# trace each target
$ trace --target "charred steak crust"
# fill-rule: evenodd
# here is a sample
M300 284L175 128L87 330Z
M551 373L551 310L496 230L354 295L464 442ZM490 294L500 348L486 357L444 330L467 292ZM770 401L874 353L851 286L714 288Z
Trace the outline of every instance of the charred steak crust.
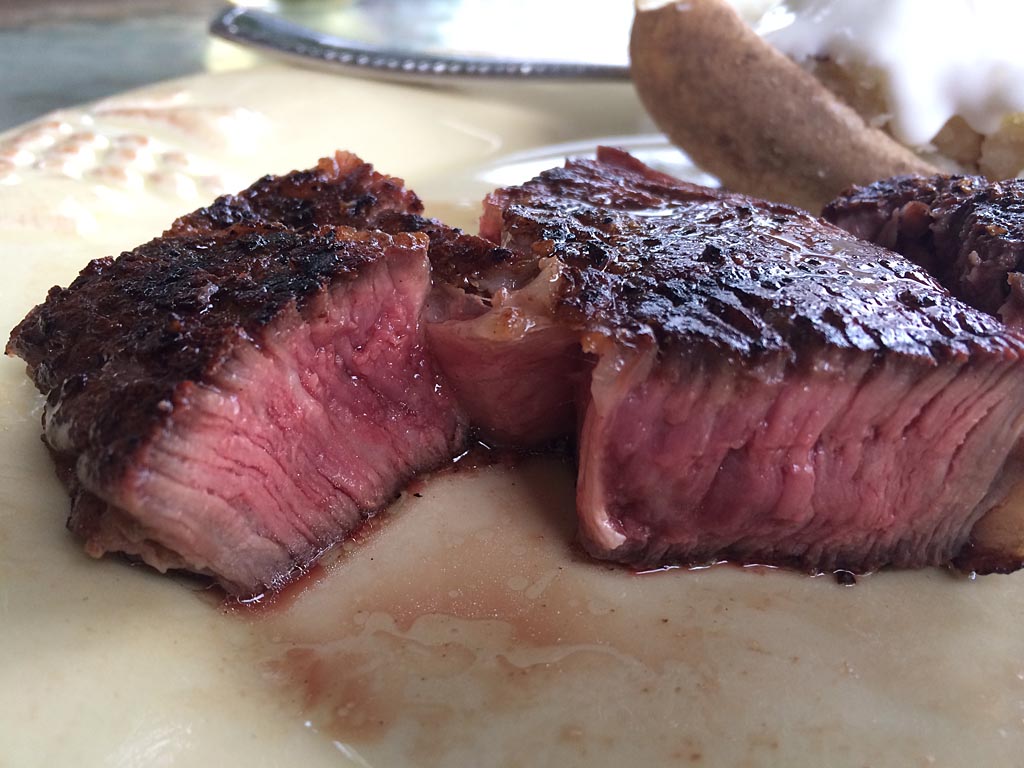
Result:
M375 225L378 219L391 215L420 215L424 209L422 203L412 190L406 189L401 179L376 172L372 166L351 153L340 151L331 156L321 159L313 169L291 172L281 176L267 175L240 193L221 196L212 204L177 219L165 234L175 236L218 231L240 224L280 228L298 231L312 231L321 226L348 226L358 229L381 229Z
M823 217L856 235L896 251L923 266L957 297L976 308L994 315L1013 325L1024 325L1024 291L1021 272L1024 259L1024 181L1017 179L991 183L980 176L939 176L926 177L902 176L861 187L854 186L824 208Z
M216 232L240 225L308 232L323 226L344 226L393 234L422 232L440 247L432 265L439 280L470 283L476 273L485 273L494 265L499 266L514 256L511 252L423 215L423 204L414 192L406 188L403 179L378 173L371 164L348 152L338 151L332 156L321 159L314 169L291 172L281 176L267 175L240 193L220 196L212 204L177 219L165 234L171 236Z
M314 231L320 226L346 226L389 233L423 233L430 238L432 275L438 284L456 286L473 293L488 294L489 278L524 262L509 250L423 215L423 204L414 192L406 188L403 179L378 173L371 164L348 152L338 151L332 156L321 159L315 168L277 176L267 175L239 193L221 196L212 204L177 219L165 234L173 236L213 233L241 225L306 232ZM527 271L533 270L533 259L522 267Z
M448 246L448 262L502 250L421 215L422 204L400 179L383 175L350 153L338 152L310 170L262 178L249 188L178 219L164 236L116 259L97 259L66 289L56 288L14 331L6 351L24 358L39 389L47 396L43 434L73 500L69 526L85 539L90 554L121 550L161 569L183 568L212 575L235 594L251 594L280 584L394 495L404 478L447 461L465 438L464 419L424 349L422 314L430 285L425 252L429 236ZM221 460L216 446L181 466L193 428L208 442L222 440L234 446ZM271 403L235 390L254 376L258 369ZM348 418L351 446L329 444L331 425ZM222 478L195 480L224 486L222 491L188 486L206 467ZM261 348L266 333L267 359L278 359L276 371L244 348ZM299 317L308 337L283 342ZM322 352L332 346L339 363L332 371ZM350 299L341 285L362 285ZM322 413L323 427L308 422L314 412ZM245 475L256 485L234 488ZM257 434L262 423L279 436ZM205 536L194 536L196 525L209 527ZM350 326L359 340L355 347L348 339ZM373 311L385 312L373 326Z
M924 269L795 208L708 189L653 172L618 150L602 148L598 161L570 161L565 168L548 171L529 183L494 194L487 206L501 210L501 235L488 225L494 214L484 214L484 233L536 258L555 257L569 267L560 298L560 312L580 326L629 343L642 343L645 338L660 345L709 346L749 360L780 353L796 362L813 357L823 345L882 354L892 352L934 363L980 350L1015 356L1022 350L1020 341L1000 323L953 300Z
M403 180L381 174L352 154L339 151L334 156L322 159L314 169L264 177L242 192L221 197L211 205L178 219L168 231L169 235L214 232L232 227L251 226L307 232L319 226L342 225L391 233L422 233L430 239L429 254L434 289L427 318L437 322L465 312L482 312L497 291L532 279L538 273L535 257L523 257L506 248L422 215L424 209L417 195L405 189ZM517 384L511 371L540 366L532 349L497 362L483 378L475 358L492 351L488 342L475 339L446 338L438 322L427 326L438 331L431 350L454 395L484 438L504 444L543 443L567 432L565 417L548 420L543 412L536 418L529 417L538 410L527 403L536 398L527 379ZM563 343L539 345L551 361L565 356ZM549 428L536 432L536 441L530 440L527 433L546 420ZM562 394L552 395L571 410L571 398ZM569 385L561 381L556 388L564 391Z

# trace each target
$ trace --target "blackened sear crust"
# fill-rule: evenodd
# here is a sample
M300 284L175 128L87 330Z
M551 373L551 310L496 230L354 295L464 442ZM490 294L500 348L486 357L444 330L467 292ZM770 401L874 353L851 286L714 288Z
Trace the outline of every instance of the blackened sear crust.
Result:
M823 218L861 238L894 250L902 243L905 248L924 241L930 236L931 210L939 200L951 200L957 203L967 200L989 183L981 176L939 175L929 177L905 175L885 179L866 186L853 186L823 208ZM913 204L906 212L909 217L904 220L904 207Z
M494 244L483 238L467 234L459 230L432 222L426 231L430 239L430 256L432 277L435 284L458 289L468 294L489 298L500 289L513 289L527 282L537 275L536 259L516 253L509 249ZM389 227L384 231L395 231Z
M836 348L905 355L931 362L952 358L964 359L977 349L1017 355L1019 348L999 322L952 299L924 269L795 208L700 187L651 171L621 151L601 148L597 161L574 160L521 186L499 191L489 199L482 232L492 238L498 230L512 249L539 257L554 256L567 265L560 310L576 324L631 343L650 336L660 345L711 346L748 359L777 354L814 363L823 344Z
M336 281L354 279L361 267L378 259L392 239L386 235L327 229L311 235L279 231L257 232L244 228L211 235L160 238L115 258L93 260L67 289L55 288L13 331L6 352L23 357L38 388L48 395L46 438L55 453L89 455L98 483L113 483L141 446L165 423L188 387L212 377L238 340L259 340L262 329L291 303L301 310L305 302ZM423 242L416 236L400 236L406 245Z
M436 282L459 287L470 293L489 295L513 273L533 277L533 260L524 261L508 250L423 215L423 204L414 192L406 188L403 179L378 173L371 164L348 152L340 151L319 161L316 167L279 176L267 175L237 194L221 196L212 204L177 219L166 234L175 236L212 233L240 226L308 232L322 226L341 226L382 231L390 234L423 233L430 237L432 273Z
M951 271L943 279L954 294L973 306L1000 316L1007 322L1018 326L1022 320L1021 270L1024 266L1024 181L1015 179L991 184L958 206L949 206L937 209L937 219L934 226L937 258L947 263Z
M378 229L377 220L389 214L419 215L424 207L416 194L404 186L403 180L376 172L372 166L351 153L340 151L319 161L316 167L279 176L267 175L242 192L221 196L210 205L177 219L165 235L204 234L242 224L310 232L321 226L348 226L358 229ZM411 218L406 221L411 226L423 225L417 219Z
M1024 260L1024 181L1016 179L992 183L979 176L939 176L928 177L905 176L880 181L864 187L853 187L828 205L823 212L824 217L856 235L897 251L923 266L957 297L978 309L1001 317L1006 323L1024 325L1024 293L1021 272Z

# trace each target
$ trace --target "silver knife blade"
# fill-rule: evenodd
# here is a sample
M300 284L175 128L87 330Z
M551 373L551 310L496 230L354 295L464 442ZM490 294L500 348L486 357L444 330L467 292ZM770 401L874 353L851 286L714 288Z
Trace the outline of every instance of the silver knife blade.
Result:
M625 80L629 78L628 65L612 63L518 58L412 49L396 45L394 41L380 42L333 35L255 8L230 6L224 9L211 22L210 33L230 41L256 48L291 61L361 76L403 81L421 81L425 79L470 81L490 78L547 80ZM622 34L628 36L628 25Z

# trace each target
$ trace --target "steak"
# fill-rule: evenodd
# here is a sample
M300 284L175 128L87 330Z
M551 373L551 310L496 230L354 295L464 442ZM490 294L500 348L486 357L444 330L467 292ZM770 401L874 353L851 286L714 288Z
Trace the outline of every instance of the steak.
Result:
M427 328L434 357L466 416L483 438L494 443L517 446L542 445L573 431L575 412L574 374L582 361L577 338L560 326L522 320L526 309L502 302L510 281L532 279L536 274L536 259L519 257L510 250L423 216L423 204L401 179L383 175L351 153L341 152L321 160L315 168L279 176L266 176L238 194L221 196L211 205L179 218L166 233L174 235L214 232L242 224L309 232L320 226L344 226L385 231L392 234L418 232L429 236L434 287ZM528 291L516 296L521 303L530 295ZM455 318L472 322L448 323Z
M513 270L497 308L522 307L523 325L558 326L576 336L588 360L579 399L577 508L582 542L593 555L640 566L725 560L795 566L812 571L948 564L967 546L974 525L992 505L1002 466L1024 427L1024 337L956 300L919 266L796 209L692 185L655 172L622 152L602 148L596 161L579 160L489 196L481 222L481 234L535 264L533 279L524 281L522 265Z
M825 207L823 217L858 236L899 252L924 267L958 298L978 309L998 316L1010 325L1024 328L1024 180L1016 179L992 183L979 176L940 176L926 177L904 176L883 180L864 187L853 187Z
M954 564L962 569L1011 570L1021 566L1021 552L971 538L976 523L1001 501L1007 460L1024 427L1024 336L953 298L923 268L796 209L689 184L656 172L620 151L602 148L596 161L577 161L487 197L479 238L425 217L417 195L349 153L339 152L310 170L269 177L177 220L163 236L115 259L97 259L66 289L56 288L13 332L7 351L22 357L45 399L44 439L73 498L69 525L93 555L122 551L162 570L180 568L211 575L237 596L277 588L386 504L412 475L446 463L462 448L469 425L507 446L534 447L575 432L579 459L578 512L582 542L594 555L639 566L731 560L795 566L813 571Z
M161 238L119 258L94 261L68 289L56 289L14 330L7 351L25 358L39 389L47 396L43 434L73 499L69 525L94 556L122 551L162 570L178 568L211 575L235 595L250 595L280 586L392 498L411 475L449 461L463 445L468 414L489 439L512 418L524 423L512 394L528 405L534 394L513 378L498 376L486 394L459 391L458 367L451 387L426 349L425 319L449 317L478 277L500 266L504 277L512 252L423 216L422 202L400 179L384 175L351 153L337 152L309 170L262 178L247 189L177 219ZM439 286L432 291L427 253L429 241ZM492 418L487 407L499 399L506 409ZM526 429L518 428L509 441L526 443Z
M243 219L219 231L164 236L119 257L94 260L67 289L56 288L14 331L7 351L22 356L45 399L44 437L73 496L69 527L84 539L90 555L125 551L158 569L181 568L211 575L236 595L252 595L279 586L392 499L412 474L447 462L464 440L463 419L425 351L421 314L430 286L426 236L358 232L341 226L300 233Z

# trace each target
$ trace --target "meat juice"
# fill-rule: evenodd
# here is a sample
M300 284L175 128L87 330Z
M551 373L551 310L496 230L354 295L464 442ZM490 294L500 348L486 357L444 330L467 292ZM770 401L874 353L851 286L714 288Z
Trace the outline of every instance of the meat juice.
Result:
M576 547L571 466L561 459L530 458L513 467L500 464L432 477L402 499L358 546L349 546L293 599L251 613L236 611L261 640L253 664L309 728L359 754L370 764L477 765L552 762L568 765L623 764L637 758L665 763L761 763L796 758L806 731L824 744L851 745L857 734L875 727L873 743L926 757L935 733L908 736L893 723L877 728L877 714L857 703L888 697L883 709L936 712L964 722L978 720L991 688L958 674L956 695L935 694L928 667L943 663L951 611L976 643L992 645L972 591L981 584L936 571L885 574L845 590L829 580L766 568L677 569L641 576L623 567L587 560ZM782 691L827 678L829 689L801 695L751 696L752 691ZM1014 717L1012 696L985 710L1009 725ZM902 620L908 586L918 595L913 626ZM981 589L1001 589L999 581L987 580Z

